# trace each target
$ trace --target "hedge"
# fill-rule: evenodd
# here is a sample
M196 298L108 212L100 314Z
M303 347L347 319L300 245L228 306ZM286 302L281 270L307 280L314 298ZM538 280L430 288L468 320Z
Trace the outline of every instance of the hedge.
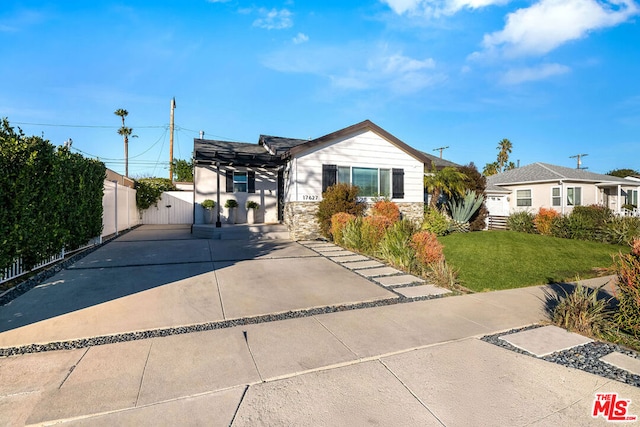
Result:
M57 253L63 248L74 249L100 234L102 230L102 211L103 185L106 169L102 162L85 158L78 154L71 153L68 149L51 145L48 141L36 136L27 136L18 128L17 132L11 127L7 118L3 118L0 124L0 218L0 272L11 265L15 259L22 258L25 268L29 268L41 261Z

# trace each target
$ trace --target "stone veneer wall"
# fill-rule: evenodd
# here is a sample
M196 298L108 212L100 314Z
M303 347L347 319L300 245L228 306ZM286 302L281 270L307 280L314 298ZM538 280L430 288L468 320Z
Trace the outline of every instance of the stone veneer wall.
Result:
M285 204L284 215L284 223L288 226L290 234L292 240L314 240L322 237L318 223L316 218L319 202L289 202Z
M316 217L316 213L320 202L290 202L285 205L284 214L284 222L288 227L292 240L314 240L322 237ZM424 203L401 203L396 202L404 218L421 225L424 215Z

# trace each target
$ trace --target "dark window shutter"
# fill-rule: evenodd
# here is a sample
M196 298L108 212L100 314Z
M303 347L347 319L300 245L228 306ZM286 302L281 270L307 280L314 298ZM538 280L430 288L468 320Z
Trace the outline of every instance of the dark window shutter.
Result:
M396 199L400 199L404 198L404 169L392 169L392 198Z
M335 185L337 180L337 165L322 165L322 192L324 193L328 187Z
M233 171L231 170L227 170L226 173L226 192L229 193L233 193Z
M247 172L248 184L248 193L254 193L256 192L255 187L255 171L249 171Z

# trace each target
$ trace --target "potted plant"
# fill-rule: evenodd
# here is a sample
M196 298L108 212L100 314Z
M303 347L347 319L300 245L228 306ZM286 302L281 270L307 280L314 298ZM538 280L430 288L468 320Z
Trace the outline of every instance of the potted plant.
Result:
M225 203L224 207L228 209L227 223L234 224L236 219L236 209L238 206L237 200L233 199L228 199Z
M257 222L256 220L258 212L260 206L257 202L253 201L249 200L246 205L247 211L247 222L250 224L254 224Z
M204 217L205 223L209 224L214 223L214 209L216 205L216 202L210 199L205 199L201 204L201 205L204 210Z

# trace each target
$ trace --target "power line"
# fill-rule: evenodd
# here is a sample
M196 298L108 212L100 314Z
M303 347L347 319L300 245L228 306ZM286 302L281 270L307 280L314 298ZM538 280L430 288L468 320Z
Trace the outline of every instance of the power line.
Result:
M121 126L93 125L83 125L61 124L34 123L28 122L12 122L12 124L23 125L41 126L52 127L80 128L96 128L119 129ZM152 126L135 126L135 128L162 128L167 126L165 125L156 125Z

